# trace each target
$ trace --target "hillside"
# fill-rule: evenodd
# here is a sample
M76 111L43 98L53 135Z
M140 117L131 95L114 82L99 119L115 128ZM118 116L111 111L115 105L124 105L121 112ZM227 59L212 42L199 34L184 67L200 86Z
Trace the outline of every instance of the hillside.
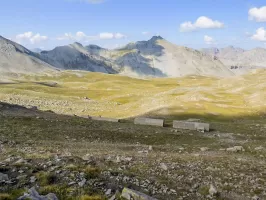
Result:
M219 76L224 77L229 76L234 74L226 68L222 63L217 60L212 59L212 57L206 55L196 50L181 46L178 46L171 43L159 36L153 36L150 40L131 43L120 49L116 50L117 55L121 52L124 54L121 56L116 58L115 62L122 66L124 65L124 73L126 74L130 71L136 72L139 74L144 74L149 73L155 76L160 77L164 76L167 77L180 77L190 75L215 76Z
M54 67L44 62L37 57L36 54L22 46L16 43L4 38L0 36L0 73L30 73L34 74L35 73L39 73L47 71L54 71L55 69Z
M110 75L98 73L65 71L54 76L27 76L19 81L24 82L10 85L1 85L0 97L0 101L23 105L33 105L44 110L52 110L58 113L65 114L90 115L125 118L134 116L147 114L168 116L177 115L184 113L188 115L202 115L210 117L210 118L237 115L257 114L265 111L265 91L266 86L264 81L266 77L266 72L263 70L258 70L252 74L248 74L244 76L227 78L224 79L198 76L192 76L176 78L136 79L118 75ZM48 84L54 82L58 83L55 87Z
M260 68L265 68L266 66L266 49L262 48L257 48L249 50L248 51L240 48L232 47L234 46L230 46L228 47L219 49L215 48L203 49L201 50L208 55L215 56L222 62L236 73L238 72L242 73L246 73L247 72L251 69Z
M75 43L70 45L58 47L50 51L42 51L40 54L40 58L46 62L58 68L62 69L66 69L83 70L95 72L110 73L117 73L115 69L112 68L112 63L100 56L91 54L79 43Z

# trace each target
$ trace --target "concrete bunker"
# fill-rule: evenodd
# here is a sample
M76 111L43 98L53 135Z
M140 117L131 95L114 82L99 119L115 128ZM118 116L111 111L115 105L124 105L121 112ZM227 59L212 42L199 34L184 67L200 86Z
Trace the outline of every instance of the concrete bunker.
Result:
M208 131L209 133L210 129L210 124L206 123L195 122L183 121L175 121L177 120L173 121L173 128L182 129L193 130L204 131Z
M157 126L164 127L165 121L164 119L156 119L150 118L138 117L140 118L135 118L134 123L134 124L145 125Z

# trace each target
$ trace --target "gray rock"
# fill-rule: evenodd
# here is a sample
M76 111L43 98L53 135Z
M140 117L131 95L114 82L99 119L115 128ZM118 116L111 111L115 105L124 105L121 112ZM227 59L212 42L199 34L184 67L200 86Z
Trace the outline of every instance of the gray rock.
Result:
M202 147L199 149L203 152L208 151L210 149L206 147Z
M217 195L218 193L217 189L215 188L213 184L211 184L209 189L209 193L212 197Z
M236 146L228 148L227 147L226 151L231 152L238 152L245 151L245 149L241 146Z
M114 195L110 198L108 199L110 200L116 200L116 195Z
M252 200L260 200L260 198L259 197L255 195L255 196L252 197Z
M140 192L136 191L126 188L124 188L122 192L122 193L121 197L125 198L127 200L158 200L145 194Z
M168 171L168 168L166 164L164 163L160 163L160 168L166 171L167 169Z
M7 174L0 173L0 182L10 181L9 180L9 178Z
M37 180L35 176L31 176L30 178L30 182L33 183Z
M260 147L256 147L254 150L256 151L260 151L264 149L262 146L258 146Z
M83 181L78 182L78 184L81 188L82 187L85 185L86 181L85 177L84 179L81 180Z
M55 194L51 193L50 193L45 196L39 195L39 194L34 187L30 189L29 189L28 193L27 193L17 199L20 200L24 200L28 199L33 200L59 200L56 196Z
M105 193L106 196L109 196L111 194L112 190L110 189L108 189Z

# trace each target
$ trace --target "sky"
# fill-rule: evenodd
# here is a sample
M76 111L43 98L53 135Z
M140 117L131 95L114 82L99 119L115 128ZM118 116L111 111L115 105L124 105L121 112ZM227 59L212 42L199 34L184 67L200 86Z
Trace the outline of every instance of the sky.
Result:
M106 48L116 48L131 42L150 39L153 35L159 35L173 43L198 49L212 47L224 47L230 45L247 49L251 49L257 47L266 47L266 0L7 0L3 0L0 5L1 9L0 16L0 35L7 38L15 41L30 49L37 48L48 50L58 46L69 44L75 42L79 42L85 45L92 44L96 44Z

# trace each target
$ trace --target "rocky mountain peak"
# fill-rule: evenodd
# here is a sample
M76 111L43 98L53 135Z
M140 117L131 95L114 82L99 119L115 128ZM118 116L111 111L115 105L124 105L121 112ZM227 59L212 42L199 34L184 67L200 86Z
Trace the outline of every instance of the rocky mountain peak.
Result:
M78 42L73 42L75 43L71 44L71 46L76 47L83 47L83 45L82 44Z
M154 41L163 40L164 38L158 35L159 36L154 36L148 41Z
M88 49L92 49L99 50L103 49L103 48L97 45L95 45L91 44L85 47Z

